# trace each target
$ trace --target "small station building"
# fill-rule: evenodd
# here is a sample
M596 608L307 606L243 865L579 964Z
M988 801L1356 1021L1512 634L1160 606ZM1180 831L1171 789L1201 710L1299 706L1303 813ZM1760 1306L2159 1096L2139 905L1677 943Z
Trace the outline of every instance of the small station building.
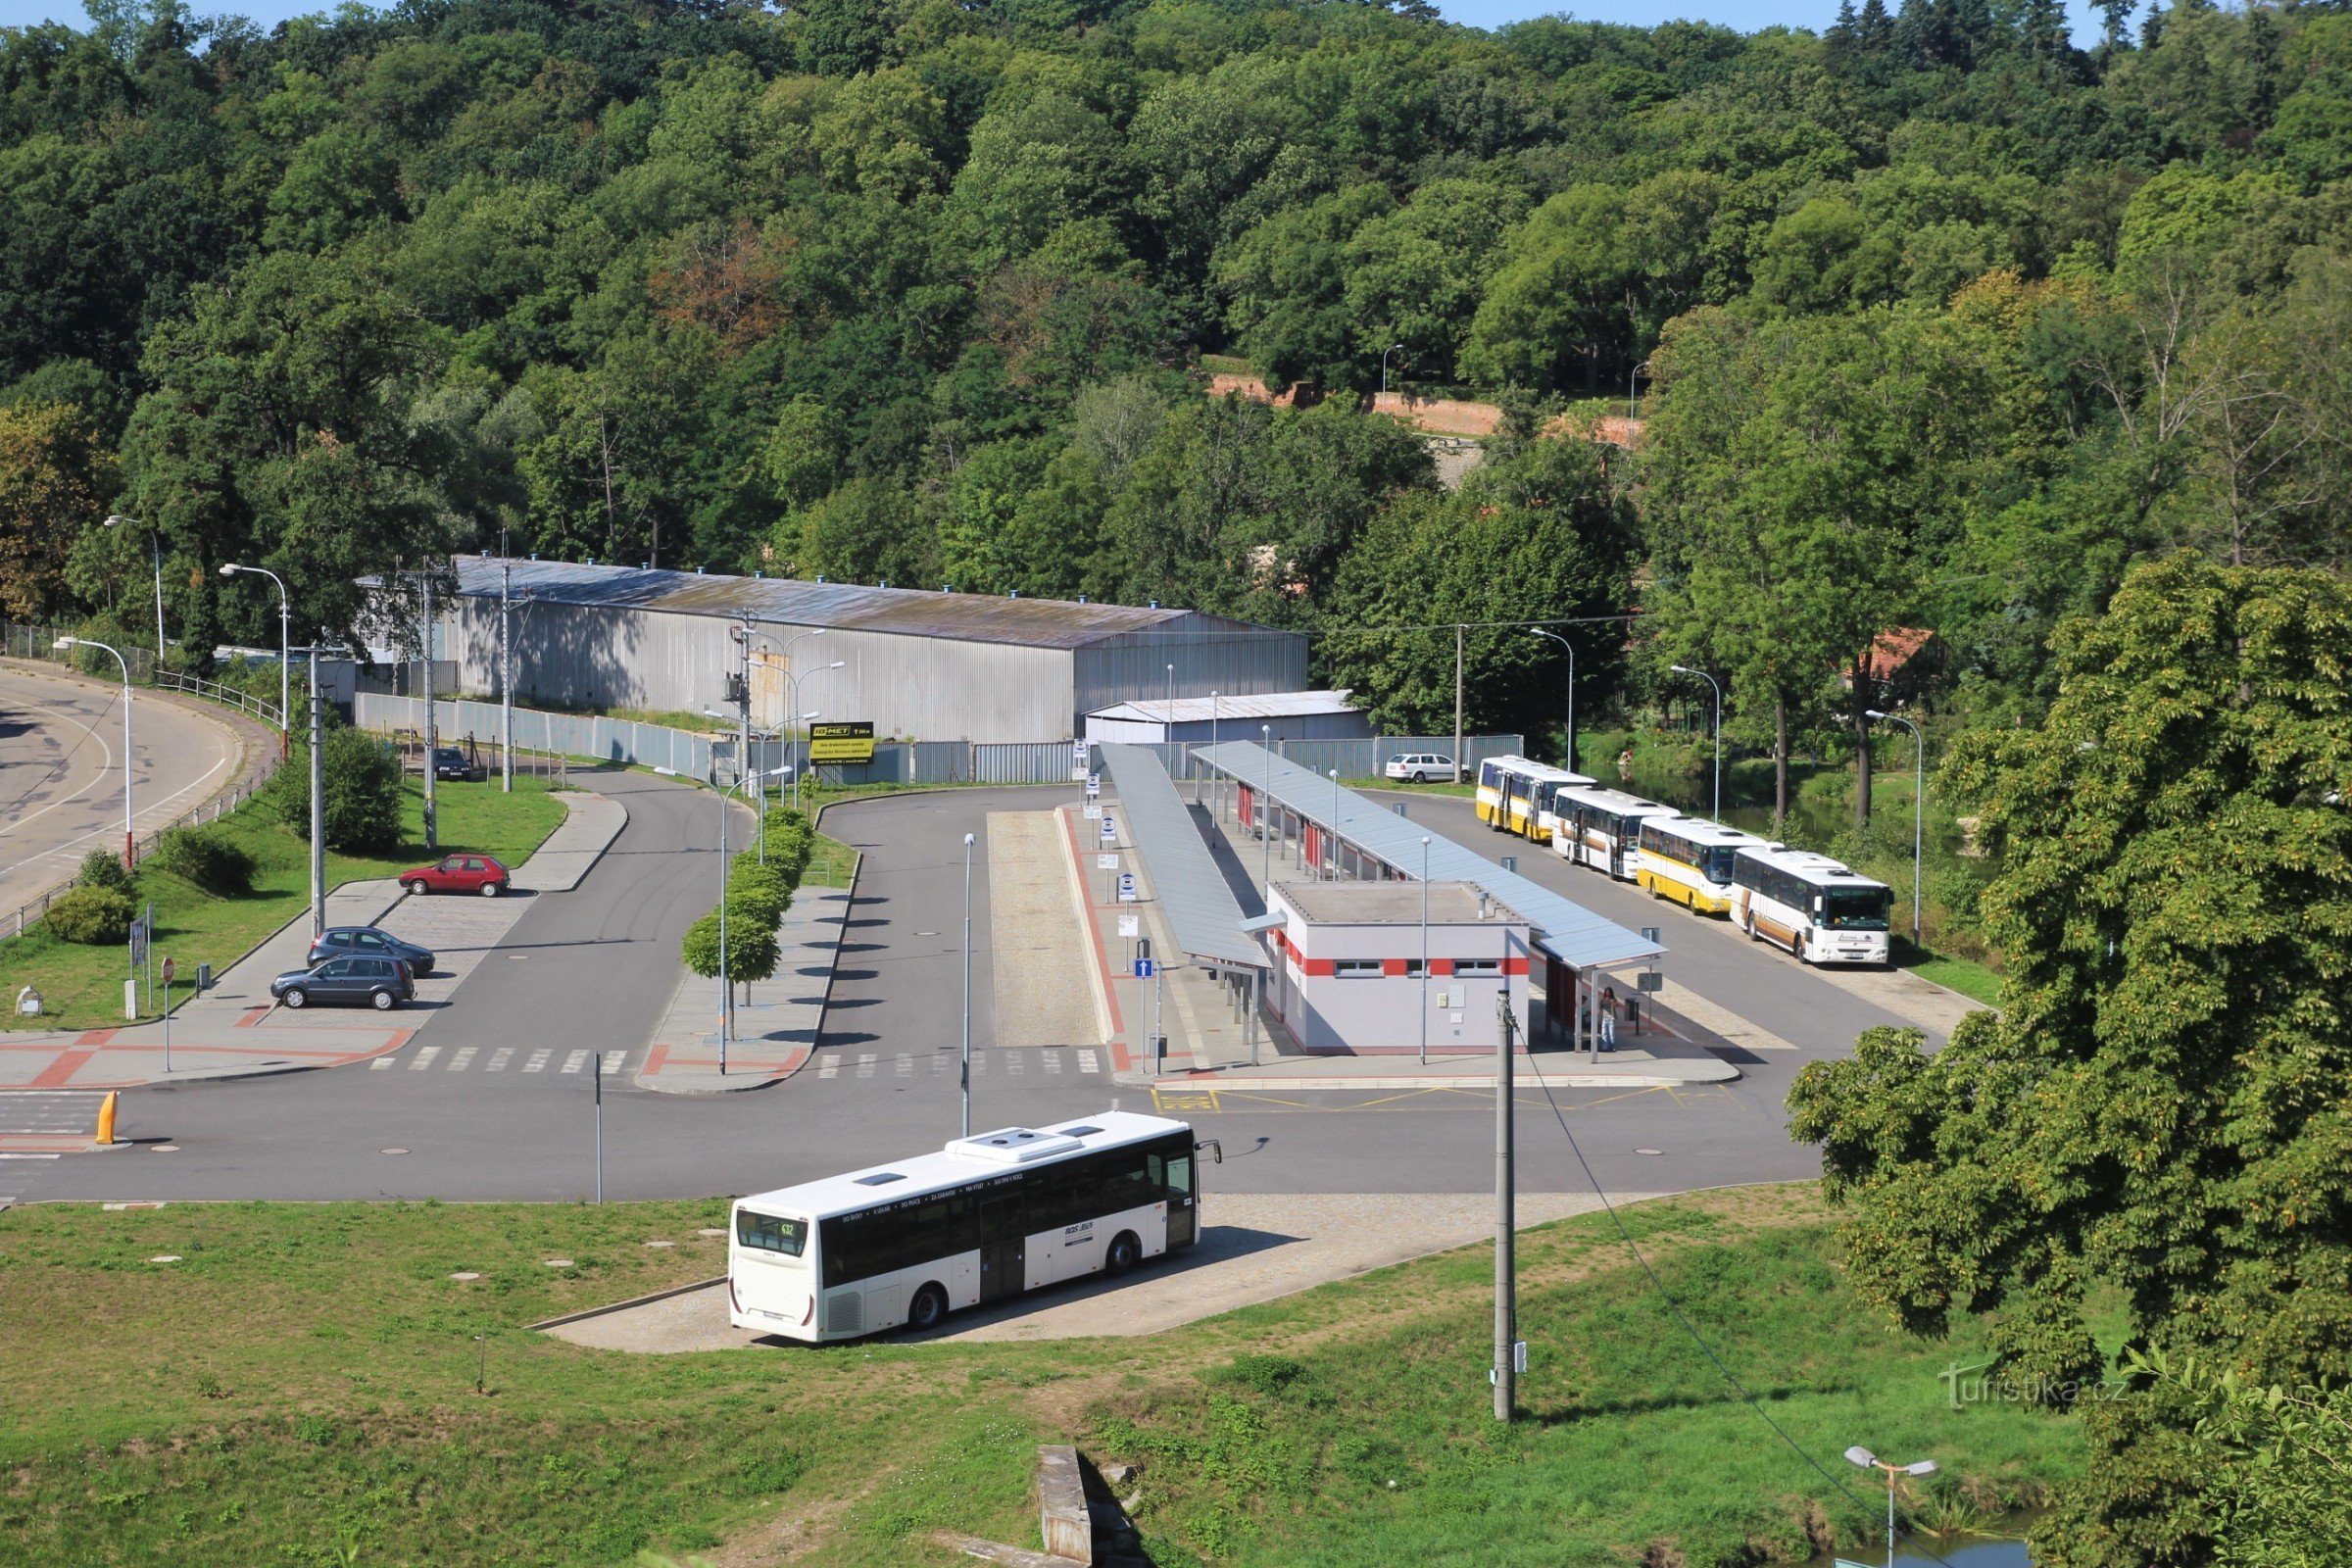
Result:
M1524 1008L1530 972L1531 923L1473 883L1461 881L1336 881L1276 883L1269 891L1268 913L1282 919L1265 934L1274 960L1268 1007L1305 1052L1359 1054L1493 1052L1497 1038L1497 996L1508 986L1517 1008Z

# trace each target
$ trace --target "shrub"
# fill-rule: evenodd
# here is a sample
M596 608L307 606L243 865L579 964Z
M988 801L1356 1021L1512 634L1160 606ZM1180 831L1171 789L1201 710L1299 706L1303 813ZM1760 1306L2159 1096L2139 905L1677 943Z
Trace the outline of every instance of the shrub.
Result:
M738 876L730 881L726 896L730 923L738 919L748 919L772 932L778 927L783 913L790 906L791 894L779 879L767 876Z
M132 879L117 853L106 849L95 849L86 854L79 866L78 879L83 886L126 893L130 890Z
M397 761L374 736L341 725L327 730L322 748L325 846L337 850L369 852L395 849L400 841L400 769ZM283 819L298 837L308 837L310 827L308 746L299 744L273 782Z
M748 982L769 979L782 961L773 927L754 925L731 917L727 922L728 972L730 980ZM719 973L718 914L715 910L697 921L688 930L682 942L682 960L697 974L710 979Z
M132 899L118 889L99 887L76 887L52 903L44 918L54 933L64 941L85 945L109 945L125 942L136 911Z
M219 830L185 826L165 832L148 861L150 865L179 877L207 891L222 896L249 892L256 866L249 853Z

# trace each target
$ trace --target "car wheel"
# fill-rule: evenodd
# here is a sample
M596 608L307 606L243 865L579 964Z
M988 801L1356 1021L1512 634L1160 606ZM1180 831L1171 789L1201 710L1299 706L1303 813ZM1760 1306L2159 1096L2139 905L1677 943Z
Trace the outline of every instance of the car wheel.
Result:
M420 897L426 895L429 890L429 886L422 878L412 880L408 885L408 890L411 895Z
M1417 785L1422 784L1426 782L1426 775L1420 771L1415 771L1410 776L1410 781Z
M281 999L282 1004L291 1009L299 1010L306 1006L308 1000L307 994L300 986L286 990Z
M1111 1242L1105 1257L1105 1272L1114 1275L1124 1274L1137 1266L1143 1260L1140 1241L1132 1232L1121 1232Z
M929 1331L939 1326L948 1314L949 1306L945 1293L938 1284L925 1284L915 1294L908 1306L907 1326L917 1331Z
M482 887L481 891L483 896L493 898L501 896L505 890L506 884L499 882L486 882Z
M390 1010L396 1004L397 1000L393 993L387 990L378 990L370 994L371 1005L378 1011Z

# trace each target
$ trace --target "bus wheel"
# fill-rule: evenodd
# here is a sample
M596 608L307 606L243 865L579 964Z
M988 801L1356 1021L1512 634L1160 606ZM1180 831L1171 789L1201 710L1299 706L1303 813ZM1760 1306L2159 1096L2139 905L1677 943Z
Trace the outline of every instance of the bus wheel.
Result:
M1113 1238L1106 1254L1105 1271L1114 1275L1126 1273L1138 1265L1142 1256L1140 1241L1133 1233L1123 1231Z
M918 1290L909 1304L907 1322L909 1328L919 1331L929 1331L939 1326L948 1314L949 1308L944 1291L936 1284L926 1284Z

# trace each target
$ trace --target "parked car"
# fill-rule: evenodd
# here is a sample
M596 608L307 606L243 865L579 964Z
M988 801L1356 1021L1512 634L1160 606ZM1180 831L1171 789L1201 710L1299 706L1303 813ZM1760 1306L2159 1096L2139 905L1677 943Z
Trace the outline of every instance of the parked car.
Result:
M1435 777L1459 782L1460 772L1452 757L1440 754L1397 754L1389 759L1383 771L1387 778L1419 784Z
M439 780L470 781L483 776L483 770L477 767L461 749L447 747L435 748L433 756L435 777Z
M366 956L387 956L402 960L413 979L432 973L436 959L432 952L371 926L329 927L312 942L308 956L314 966L328 958L348 954Z
M494 898L507 892L511 873L500 861L486 855L451 854L435 863L402 872L399 880L409 893L419 896L433 892L479 893Z
M276 977L270 986L272 999L289 1008L300 1009L315 1002L323 1004L367 1005L385 1011L412 1000L416 991L405 964L396 958L348 955L329 958L308 970L293 971Z

